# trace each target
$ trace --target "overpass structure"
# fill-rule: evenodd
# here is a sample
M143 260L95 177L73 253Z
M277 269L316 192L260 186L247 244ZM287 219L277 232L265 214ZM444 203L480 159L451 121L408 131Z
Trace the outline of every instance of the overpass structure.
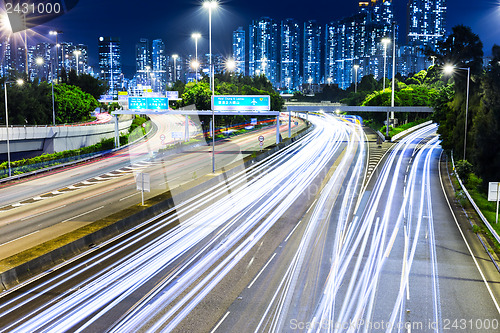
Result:
M77 149L95 144L99 142L103 139L112 138L115 133L115 126L111 121L110 123L83 125L34 126L9 126L9 140L10 152L15 158L20 157L25 158L40 155L43 153L51 153ZM7 129L3 125L0 129L0 156L7 160ZM119 132L127 132L132 123L132 119L121 121L117 123Z
M342 112L354 112L358 113L369 112L386 113L390 112L399 113L432 113L434 112L433 108L429 107L422 107L418 106L412 107L401 107L379 106L349 106L341 105L330 103L299 103L295 104L290 104L286 105L287 112L318 112L320 111L329 113Z

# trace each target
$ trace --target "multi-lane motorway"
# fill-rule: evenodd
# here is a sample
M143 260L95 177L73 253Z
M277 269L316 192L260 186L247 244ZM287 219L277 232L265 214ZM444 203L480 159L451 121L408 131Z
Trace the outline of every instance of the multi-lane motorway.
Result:
M170 189L173 195L180 191L178 187L211 172L210 148L205 145L174 156L154 155L162 145L161 134L170 137L170 132L184 130L183 117L173 116L153 116L152 118L158 128L155 134L143 141L96 162L78 166L53 173L42 177L4 186L0 191L0 253L0 259L8 257L26 248L26 244L33 246L79 228L101 218L124 209L141 201L141 193L136 190L134 173L145 172L151 175L151 192L145 192L145 200ZM266 146L273 143L275 136L275 129L270 127L247 135L218 143L216 147L216 165L222 167L241 160L259 149L258 136L264 136ZM191 124L190 133L199 132L199 128ZM303 126L294 126L294 133Z
M391 148L368 182L366 162L370 153L362 129L354 123L329 116L311 118L316 127L310 134L279 152L226 179L223 183L195 196L125 235L101 246L30 283L0 294L0 330L11 332L53 332L74 331L97 332L175 331L184 332L284 332L292 331L385 332L429 332L458 331L465 326L464 332L498 331L499 317L500 276L472 232L457 221L444 194L439 160L442 153L434 126L425 127L408 136ZM118 197L107 198L107 193L118 192L125 199L133 185L121 185L117 178L93 193L84 194L100 199L93 205L111 207ZM227 155L246 149L244 138L227 147ZM172 170L189 167L176 159L171 160L168 175L172 182ZM165 174L165 167L150 166L153 173ZM78 214L77 203L69 210Z

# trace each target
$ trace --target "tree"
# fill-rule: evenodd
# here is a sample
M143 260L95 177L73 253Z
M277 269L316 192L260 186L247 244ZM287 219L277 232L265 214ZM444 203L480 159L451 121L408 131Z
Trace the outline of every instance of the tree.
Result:
M95 78L88 74L84 74L76 75L76 71L72 69L68 76L68 84L73 85L79 87L83 91L90 94L97 100L109 90L109 86L103 81Z
M436 51L427 51L427 55L435 55L438 64L451 64L459 68L470 68L471 74L469 97L468 122L468 128L465 130L465 124L467 92L467 76L465 71L456 71L452 77L444 77L448 85L440 90L439 96L434 100L436 113L434 117L440 124L439 132L443 140L442 146L448 149L452 149L458 152L463 150L465 133L467 133L467 146L470 152L474 144L470 129L473 125L471 120L475 118L480 109L481 99L481 77L483 73L482 65L483 45L478 36L472 32L471 28L461 25L454 27L452 33L445 41L440 43ZM442 74L433 69L432 77L428 75L431 82L436 81ZM450 101L450 88L455 93ZM435 66L441 69L441 66Z
M8 103L9 123L13 125L44 125L52 122L51 93L50 87L47 83L37 80L33 82L26 82L21 86L14 84L8 85ZM2 110L5 108L3 97L0 102ZM3 90L3 79L2 82L2 97L4 93Z
M479 175L485 180L485 184L491 181L500 181L500 148L498 144L500 141L500 111L499 107L500 103L500 46L494 45L492 51L493 57L482 81L481 87L483 92L480 108L473 119L473 125L471 131L471 136L473 140L472 158Z
M459 25L452 28L452 32L445 41L439 42L436 51L427 51L429 56L436 56L437 62L441 64L451 64L460 67L470 67L473 74L476 75L481 74L482 70L483 45L478 35L472 32L471 28L463 25Z
M90 112L94 111L99 105L96 99L89 94L82 91L79 87L64 84L54 85L55 95L56 117L57 123L71 123L84 121L90 119Z

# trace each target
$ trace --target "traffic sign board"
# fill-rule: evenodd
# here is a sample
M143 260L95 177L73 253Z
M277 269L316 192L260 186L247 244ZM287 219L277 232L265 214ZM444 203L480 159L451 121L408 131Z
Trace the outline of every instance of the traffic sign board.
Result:
M258 140L262 143L262 141L263 143L265 139L264 136L259 136Z
M168 98L162 97L128 97L128 105L130 110L168 110Z
M270 96L264 95L254 95L256 96L248 95L238 95L234 96L226 95L220 95L216 96L212 96L212 109L216 111L270 111Z

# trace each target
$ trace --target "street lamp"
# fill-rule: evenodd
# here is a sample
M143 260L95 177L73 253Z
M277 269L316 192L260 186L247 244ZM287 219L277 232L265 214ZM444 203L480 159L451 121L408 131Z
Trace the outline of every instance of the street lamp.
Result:
M198 68L200 67L200 63L196 60L192 60L194 61L191 61L191 68L195 70L197 76ZM197 82L197 79L196 80Z
M231 72L235 71L236 67L236 62L232 59L228 59L226 62L226 69Z
M177 79L176 72L176 60L177 60L179 56L177 54L173 54L172 57L174 61L174 74L173 81L174 85Z
M211 85L212 95L212 99L215 94L214 89L215 89L214 84L214 70L212 60L212 10L218 7L218 2L211 0L213 1L206 1L203 3L203 7L208 9L209 13L209 52L210 74ZM215 116L214 111L212 106L212 170L215 174Z
M455 66L451 65L445 65L444 70L445 74L453 74L455 70L466 70L467 72L467 85L466 106L465 123L464 144L464 149L463 160L466 160L466 150L467 138L468 116L469 101L470 83L470 67L462 68L456 68Z
M360 66L356 64L352 67L354 67L355 73L355 93L357 93L357 87L358 71Z
M9 177L12 177L11 166L10 150L9 131L8 114L7 93L7 84L12 83L17 83L17 85L21 86L25 82L21 79L18 79L14 81L4 81L5 104L5 115L6 127L7 145L8 165L8 169Z
M51 61L50 73L51 81L52 98L52 102L53 120L53 124L55 127L55 110L54 91L54 86L53 81L54 83L53 70L53 65ZM36 58L36 64L39 65L43 65L44 63L44 59L40 57Z
M76 56L76 67L77 77L79 74L79 56L81 55L81 51L80 50L76 50L72 53Z
M199 64L198 57L198 41L201 37L201 34L199 33L194 33L193 32L192 37L195 41L195 61L198 65ZM196 67L195 78L196 83L198 80L198 67Z
M383 91L385 91L385 83L386 67L387 49L387 45L391 42L390 39L386 38L384 38L383 40L382 38L382 43L384 46L384 62L383 79Z

